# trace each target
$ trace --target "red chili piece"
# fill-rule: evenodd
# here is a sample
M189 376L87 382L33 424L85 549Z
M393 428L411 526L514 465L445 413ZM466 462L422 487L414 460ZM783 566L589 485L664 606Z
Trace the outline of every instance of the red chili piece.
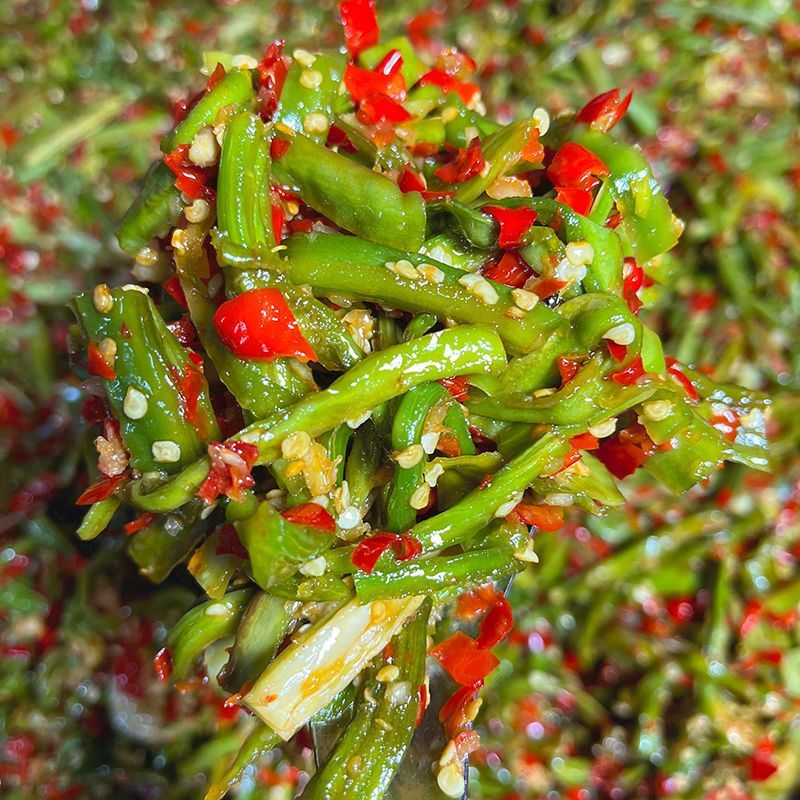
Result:
M557 358L557 367L562 381L561 385L562 387L572 380L579 370L581 365L581 360L576 357L566 357L562 356Z
M339 11L344 30L345 44L350 55L353 59L363 50L379 42L379 29L374 0L344 0L339 5Z
M132 535L148 526L157 518L157 514L150 512L148 512L141 515L134 520L124 524L123 528L126 535Z
M208 475L197 491L197 495L207 504L213 503L219 495L224 494L236 501L242 501L244 491L255 484L250 472L258 456L258 449L254 445L237 441L230 441L225 443L213 442L208 446L208 453L211 460L211 468Z
M573 187L556 187L556 201L567 206L578 214L587 215L591 209L593 202L593 197L590 191L585 190Z
M609 174L609 170L599 157L579 144L572 142L566 142L557 152L547 170L547 176L555 187L573 187L590 191L599 183L599 178Z
M297 524L318 529L327 533L334 533L336 526L335 520L328 511L317 504L310 502L289 508L282 512L282 516L288 521Z
M460 684L464 686L481 681L499 664L499 659L488 649L479 648L476 641L462 631L457 632L433 648L430 652L441 664L444 669Z
M552 278L543 278L533 286L533 291L541 299L545 299L558 292L566 286L568 282Z
M419 541L410 535L387 532L380 532L359 542L351 558L353 565L367 574L371 573L380 557L386 550L391 549L398 561L404 561L416 556L421 552L421 545Z
M181 144L173 151L164 156L164 162L176 177L175 186L178 190L192 200L203 198L207 200L214 198L215 190L207 185L214 173L214 168L202 168L193 163L188 156L190 144Z
M453 377L440 379L439 383L445 387L458 402L465 402L469 399L467 378L462 377Z
M98 345L94 342L90 340L87 351L88 359L88 371L92 374L103 378L106 380L115 380L117 376L113 366L109 364L100 351Z
M624 362L628 354L627 346L618 344L610 340L606 340L606 344L609 351L614 360L620 363Z
M695 401L699 400L699 395L694 385L691 381L682 371L676 359L669 357L666 359L667 367L667 372L677 383L683 387L690 399Z
M435 175L445 182L450 183L463 183L479 174L485 166L485 162L482 152L480 139L476 136L465 149L458 149L454 158L449 162L441 166L435 170Z
M480 623L478 636L476 640L477 647L481 649L490 649L500 642L510 633L514 626L513 616L510 603L503 594L493 590L493 598L488 612Z
M393 100L400 102L404 101L406 97L406 90L405 81L402 74L399 70L388 74L365 69L349 63L345 69L343 81L354 102L359 103L372 94L380 94L385 95Z
M642 288L644 281L644 271L633 258L627 257L624 261L624 268L623 297L629 308L633 314L637 314L643 304L638 295L638 291Z
M485 206L480 210L492 217L500 226L498 241L499 246L504 249L510 249L522 246L522 238L536 220L538 214L533 210L524 206L513 208L508 208L500 206Z
M373 93L366 96L360 104L356 115L358 119L366 125L388 124L397 124L412 119L411 114L400 104L384 94L378 93Z
M262 288L245 292L223 303L214 314L214 324L224 344L236 355L242 358L271 359L281 356L293 356L304 362L317 359L316 354L303 335L293 314L280 291L272 288Z
M421 77L419 81L419 86L432 85L439 86L445 94L453 93L457 93L465 105L469 105L480 93L480 86L474 83L462 81L439 69L432 69Z
M556 506L538 505L521 502L515 508L513 513L526 525L533 526L545 532L553 532L561 528L564 523L564 509Z
M165 683L169 680L172 670L172 659L170 651L167 647L163 647L157 653L153 661L155 670L159 680Z
M179 305L184 309L188 308L187 300L182 286L177 276L173 276L163 283L163 287L167 294Z
M76 501L76 505L90 505L109 498L127 477L127 471L119 475L104 478L95 483L82 493Z
M533 276L534 272L519 255L513 252L504 252L500 260L483 270L483 276L490 280L515 288L522 288L529 278Z
M641 357L637 356L632 360L630 364L622 369L610 374L611 379L617 383L624 386L629 386L633 384L645 375Z
M617 87L593 98L575 115L575 123L584 123L594 130L605 132L610 131L626 113L632 98L632 91L622 98Z
M265 121L269 121L276 111L288 71L288 67L283 55L284 40L277 40L268 46L257 68L259 75L259 89L257 97L257 103L260 114Z
M427 189L426 184L422 176L415 171L409 164L405 164L398 178L398 186L403 193L418 192L422 193Z

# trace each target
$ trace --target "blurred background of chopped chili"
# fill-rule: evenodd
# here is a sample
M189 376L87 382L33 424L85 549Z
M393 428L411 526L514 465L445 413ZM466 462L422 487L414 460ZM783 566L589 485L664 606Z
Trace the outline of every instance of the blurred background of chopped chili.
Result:
M479 62L488 105L505 117L541 106L558 113L616 85L635 94L621 131L642 145L687 227L681 245L650 270L651 317L680 361L772 394L775 473L767 478L728 468L680 502L633 482L630 509L598 519L572 519L558 532L538 534L539 563L517 580L513 598L517 622L479 718L483 747L472 757L475 798L785 798L798 784L800 544L800 414L800 234L798 230L800 17L787 1L536 2L481 0L433 5L414 1L379 5L384 32L456 44ZM76 541L74 500L86 483L86 422L94 414L69 372L67 298L99 281L125 282L133 265L117 248L112 232L180 102L201 86L196 70L206 49L258 54L271 39L338 44L334 2L7 2L0 7L0 696L0 787L8 798L197 798L216 764L239 746L241 721L203 686L178 696L157 681L152 661L168 626L192 602L193 593L179 575L153 593L124 557L122 532L83 546ZM239 797L291 798L308 762L302 751L269 755L239 793Z

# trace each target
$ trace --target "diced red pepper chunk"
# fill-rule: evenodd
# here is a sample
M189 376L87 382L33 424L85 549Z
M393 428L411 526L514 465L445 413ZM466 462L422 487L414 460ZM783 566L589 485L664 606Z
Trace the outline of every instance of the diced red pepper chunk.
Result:
M361 51L378 43L379 39L379 28L374 0L344 0L339 5L339 11L344 30L345 44L350 56L355 59Z
M400 104L384 94L378 93L373 93L368 95L361 101L356 115L358 119L366 125L391 124L398 124L410 120L412 115Z
M163 161L175 176L175 187L190 199L194 200L202 198L211 200L215 194L214 189L207 185L214 173L214 168L202 168L193 163L188 156L190 145L182 144L173 151L164 155Z
M632 313L637 314L643 304L638 295L638 291L643 287L644 281L644 271L633 258L627 257L624 261L623 297Z
M618 344L610 340L606 340L606 346L614 360L620 363L624 362L628 354L627 346Z
M475 641L478 648L483 649L490 649L500 642L510 633L514 626L513 616L511 606L507 598L502 594L493 590L489 611L480 623L478 635Z
M534 210L524 206L513 208L489 205L482 207L481 211L490 216L497 222L500 228L498 243L501 248L508 249L520 247L523 243L522 238L536 220L537 214Z
M465 402L469 399L468 390L468 383L466 378L458 376L440 379L439 381L458 402Z
M128 476L128 472L123 472L122 474L101 479L83 492L76 501L76 505L90 505L106 499L112 496L116 490L124 481Z
M430 652L457 683L465 686L484 680L489 673L499 664L499 659L488 649L479 648L476 641L462 631L457 632L433 648Z
M170 677L172 670L172 659L170 651L167 647L163 647L158 652L154 658L153 662L157 677L162 682L167 683Z
M630 92L622 99L618 87L592 98L576 115L575 122L588 125L591 129L603 132L608 132L616 125L626 112L632 99L632 92Z
M405 164L398 178L398 186L403 193L418 192L422 193L427 189L426 184L423 177L414 170L409 164Z
M225 443L213 442L208 445L208 453L211 460L211 469L196 493L207 505L212 503L223 493L235 501L242 501L245 491L255 484L250 472L258 457L258 450L255 445L238 441L229 441Z
M480 174L486 163L483 156L480 140L477 136L466 148L458 149L454 158L449 162L435 169L435 175L445 182L450 183L463 183Z
M406 90L405 81L401 72L395 72L387 75L376 71L364 69L354 64L348 64L345 69L343 81L353 101L359 103L372 94L381 94L401 103L406 99Z
M180 306L184 309L188 308L186 296L179 279L176 275L163 282L163 287L167 294Z
M214 314L214 324L224 344L239 358L272 359L282 356L295 357L304 362L317 359L315 352L303 335L293 314L280 291L273 288L260 288L245 292L223 303Z
M290 522L301 525L317 529L327 533L334 533L336 528L336 524L334 519L328 511L316 503L309 502L284 510L282 513L283 518Z
M667 358L667 372L677 383L683 387L690 399L695 401L699 400L699 395L697 389L688 377L684 374L675 358Z
M439 720L443 723L446 736L450 739L454 739L460 731L466 728L467 722L466 710L469 705L476 697L483 684L483 680L479 680L470 685L459 688L442 706L439 713Z
M591 191L573 187L568 187L556 186L556 201L567 206L577 213L582 215L586 215L590 212L593 202L593 197Z
M106 359L101 352L98 346L94 341L90 341L87 350L88 361L87 366L90 373L106 380L115 380L117 376L114 368Z
M576 450L594 450L598 448L599 444L598 439L591 433L586 432L572 437L569 440L570 445Z
M264 55L257 65L259 77L259 88L257 96L257 105L260 114L265 121L269 121L273 116L277 108L288 71L288 66L286 60L283 56L284 40L275 40L266 49Z
M564 510L562 507L545 505L538 505L521 502L515 508L513 512L524 524L535 527L546 532L553 532L561 528L564 523Z
M421 77L419 81L419 86L432 85L439 86L445 94L453 93L457 93L465 105L472 103L480 94L480 85L473 83L459 80L440 69L432 69Z
M516 252L505 252L497 262L483 269L482 273L485 278L515 288L522 288L525 284L535 273Z
M397 561L404 561L416 556L421 552L421 543L413 537L407 534L399 534L388 532L379 532L359 542L351 557L351 562L359 569L367 574L371 573L383 553L391 548Z
M557 358L557 366L561 379L561 386L566 385L578 372L582 364L581 358L575 357L569 357L561 356Z
M567 286L567 281L565 281L553 278L542 278L532 287L535 294L541 299L545 299L555 294Z
M123 528L126 535L131 535L147 527L157 518L157 514L150 512L148 512L141 515L135 519L123 525Z
M554 186L563 187L573 187L589 191L597 185L599 178L609 174L609 169L598 156L582 146L574 142L566 142L556 153L550 165L547 169L547 176Z
M633 384L645 375L642 360L640 356L636 356L627 366L617 371L610 374L612 380L622 386L629 386Z

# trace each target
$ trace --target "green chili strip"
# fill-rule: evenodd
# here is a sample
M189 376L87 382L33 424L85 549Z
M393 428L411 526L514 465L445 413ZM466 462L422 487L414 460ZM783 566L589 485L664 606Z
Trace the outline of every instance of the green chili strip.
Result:
M511 288L494 282L484 281L496 296L496 303L485 302L458 281L466 273L417 253L398 251L344 236L327 234L297 235L288 240L286 272L295 283L310 285L315 292L325 295L337 295L411 311L436 314L440 319L453 319L460 323L492 325L512 352L527 353L562 323L556 313L543 304L539 304L520 319L507 315L515 307ZM431 264L442 273L440 283L426 280L421 273L416 277L407 277L388 267L402 260L414 265Z
M273 173L278 180L297 192L306 203L341 227L365 239L389 246L405 248L416 251L422 245L425 229L425 202L418 192L403 193L394 182L370 169L303 136L297 135L291 139L291 145L282 158L273 165Z
M208 440L220 436L204 378L175 337L168 329L151 299L145 292L131 289L110 290L111 309L99 312L90 293L84 293L74 300L74 310L88 337L96 344L109 339L117 349L112 366L116 374L115 379L104 381L111 409L120 425L120 433L130 454L130 466L142 472L158 471L175 472L188 464L203 451ZM184 378L191 373L200 382L193 422L186 418L190 413L181 386Z

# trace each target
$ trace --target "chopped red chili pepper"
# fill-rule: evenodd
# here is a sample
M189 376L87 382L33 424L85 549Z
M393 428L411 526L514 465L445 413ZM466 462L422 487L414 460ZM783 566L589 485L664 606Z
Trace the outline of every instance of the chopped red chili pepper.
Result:
M356 149L342 129L335 125L331 125L326 142L327 146L334 148L334 147L345 152L356 152Z
M544 147L541 143L539 137L539 129L534 127L530 132L527 140L521 151L522 159L526 162L534 164L539 164L544 161L545 153Z
M625 441L621 434L602 441L596 453L597 457L609 471L617 478L622 479L630 475L643 464L647 457L648 453L640 447L630 441Z
M163 287L167 294L180 306L184 309L188 308L187 300L182 286L178 277L174 276L163 282Z
M379 28L374 0L343 0L339 5L339 11L344 30L345 44L350 55L353 59L363 50L379 42Z
M403 193L418 192L424 192L427 188L423 177L414 170L409 164L405 164L398 178L398 186Z
M482 431L474 425L468 425L468 432L479 453L498 450L496 441L488 436Z
M132 535L148 526L157 518L157 514L149 512L146 512L130 522L124 524L123 528L126 535Z
M170 651L167 647L163 647L157 653L153 661L155 670L159 680L165 683L169 680L172 670L172 659Z
M416 556L421 552L421 545L418 540L407 534L399 534L388 532L379 532L359 542L351 557L351 562L359 569L368 574L372 572L378 560L386 550L391 549L398 561L404 561Z
M522 238L536 220L538 214L533 210L524 206L513 208L489 205L481 208L482 212L492 217L498 224L500 228L498 243L501 248L508 249L520 247L523 243Z
M88 358L88 371L92 374L103 378L106 380L115 380L117 376L113 366L109 364L100 351L98 346L94 341L89 341L87 352Z
M593 202L593 197L591 191L573 187L566 187L556 186L556 201L569 207L578 214L587 215L591 209Z
M304 362L318 358L313 349L304 337L292 312L280 291L273 288L261 288L245 292L223 303L214 314L214 324L224 344L240 358L271 359L281 356L293 356Z
M188 315L185 315L168 323L167 327L183 347L188 348L192 346L197 340L197 332ZM198 354L192 354L196 357L202 359ZM192 355L187 353L191 359Z
M421 77L419 81L419 86L432 85L439 86L445 94L453 93L457 93L465 105L472 103L480 94L480 85L473 83L459 80L451 75L439 69L432 69Z
M431 649L430 653L436 658L456 682L464 686L483 680L499 663L499 659L489 650L479 648L476 641L462 631L458 631L450 637Z
M764 738L758 743L755 751L749 758L750 778L754 781L759 782L764 781L771 777L779 768L779 763L776 759L774 753L774 744L769 738Z
M438 9L432 9L420 13L409 19L406 25L406 29L408 36L415 48L423 48L431 44L430 39L430 33L433 28L441 27L446 18L444 10Z
M469 399L467 378L457 376L453 377L440 379L439 381L450 393L458 402L465 402Z
M411 115L403 106L384 94L378 93L371 93L360 102L356 117L366 125L376 125L384 123L398 124L411 119Z
M682 371L676 359L672 358L666 358L667 368L667 372L677 383L683 387L690 399L695 401L699 400L699 395L694 385L691 381Z
M599 444L598 439L593 435L591 433L585 432L572 437L569 440L570 445L576 450L594 450L598 448Z
M76 501L76 505L90 505L108 498L112 496L116 490L124 481L128 476L128 472L123 472L122 474L101 479L83 492Z
M633 385L637 381L645 375L642 360L640 356L636 356L627 366L617 371L610 374L611 379L620 385L627 386Z
M290 147L291 143L289 140L276 137L272 139L270 146L270 156L273 161L280 160L286 153Z
M566 385L578 372L582 364L581 358L575 357L568 357L562 356L557 358L557 366L561 379L561 386Z
M623 297L632 313L637 314L643 304L638 295L638 291L642 288L644 280L644 271L633 258L627 257L624 261L624 268Z
M535 527L546 532L553 532L561 528L564 523L564 509L561 507L545 505L538 505L521 502L515 508L513 512L524 524Z
M354 102L359 103L372 94L382 94L398 102L404 101L406 97L406 90L405 81L401 72L390 73L388 75L359 67L353 64L348 64L345 69L344 76L344 83Z
M485 278L515 288L522 288L530 277L535 273L516 252L504 252L498 261L483 269L482 273Z
M628 354L627 346L618 344L610 340L606 340L606 344L609 351L614 360L620 363L624 362Z
M193 163L188 156L190 145L182 144L173 151L164 155L163 161L176 177L175 186L178 190L192 200L203 198L207 200L213 198L215 193L207 184L214 173L214 168L202 168Z
M485 162L482 152L480 139L476 136L466 148L457 150L455 157L449 162L441 166L435 170L435 175L447 183L463 183L481 173L485 166Z
M439 720L444 726L447 739L453 739L467 725L466 709L475 698L483 685L483 680L479 680L470 685L461 687L444 703L439 712Z
M599 177L609 175L609 170L599 157L587 149L574 142L566 142L556 153L550 165L547 169L547 176L554 186L563 187L574 187L589 191L597 185Z
M257 97L257 104L260 114L265 121L271 120L277 108L282 90L288 71L288 67L283 55L284 40L276 40L269 45L257 67L259 75L259 89Z
M206 427L205 418L199 425L198 414L198 404L200 396L205 386L205 379L199 369L192 364L187 364L181 377L178 388L182 403L182 412L185 419L199 429L202 427L201 434L205 432Z
M427 708L428 701L426 684L420 684L418 691L418 709L414 727L418 727Z
M594 130L605 132L610 131L626 113L632 98L632 91L622 98L617 87L593 98L575 115L575 123L584 123Z
M275 243L280 244L283 237L283 232L286 216L283 208L279 202L272 202L271 207L271 222Z
M284 510L282 513L283 518L290 522L300 525L315 528L327 533L334 533L336 528L336 524L334 519L328 511L316 503L309 502Z
M224 494L236 501L241 501L244 491L255 484L250 472L258 456L258 449L254 445L238 441L230 441L225 443L213 442L208 445L208 453L211 460L211 469L196 494L207 504L213 503L219 495Z
M735 441L739 427L741 426L741 422L737 414L732 409L726 408L720 414L716 414L710 417L709 422L713 426L723 434L728 441Z
M492 648L506 637L514 627L513 615L510 603L503 594L493 590L490 608L480 624L476 644L478 648L487 650Z
M568 282L552 278L541 278L533 287L533 291L541 299L545 299L558 292L566 286Z
M380 74L388 76L396 74L401 71L403 64L403 60L401 52L397 49L390 49L384 56L375 67L374 71Z

